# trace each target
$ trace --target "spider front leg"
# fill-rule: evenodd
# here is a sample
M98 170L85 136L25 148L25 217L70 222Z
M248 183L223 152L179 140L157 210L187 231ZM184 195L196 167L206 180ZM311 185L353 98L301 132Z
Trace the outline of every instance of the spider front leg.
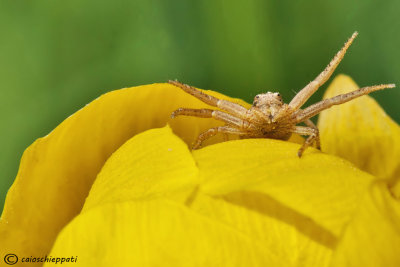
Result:
M299 126L294 126L294 128L292 130L293 133L296 133L302 135L308 136L304 143L303 144L298 151L298 157L301 157L306 148L314 143L314 141L320 142L319 141L319 133L318 129L309 127Z
M331 76L336 68L339 64L343 58L347 50L350 46L358 34L359 33L355 32L353 34L338 53L334 57L325 69L312 81L306 86L293 98L289 104L289 107L293 110L297 110L317 91L319 87L323 85Z
M228 112L233 115L240 118L244 119L246 118L247 110L246 108L238 104L225 100L216 98L216 97L207 94L191 86L175 81L169 80L168 83L169 83L180 88L187 93L191 94L192 95L200 100L205 103L212 106L217 107L223 110Z
M293 113L292 118L295 123L299 123L308 119L318 114L322 111L331 107L334 105L338 105L349 101L356 98L370 93L375 91L384 89L389 88L394 88L396 84L384 84L380 85L365 87L356 90L349 93L343 94L327 99L323 100L312 105L302 110L296 111L298 112Z
M228 126L221 126L219 127L211 128L204 132L199 135L195 143L192 148L193 149L197 149L201 146L202 142L211 137L216 135L218 133L228 134L245 135L248 133L239 129Z

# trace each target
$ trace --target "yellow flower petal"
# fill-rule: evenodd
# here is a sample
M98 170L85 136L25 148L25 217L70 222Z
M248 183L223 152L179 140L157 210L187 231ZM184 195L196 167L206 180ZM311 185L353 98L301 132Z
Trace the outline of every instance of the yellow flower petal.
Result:
M132 261L139 266L156 266L160 261L169 266L178 266L196 262L200 265L205 258L213 266L235 266L244 262L258 267L268 263L278 267L283 261L288 266L295 266L300 262L327 266L335 241L329 233L290 210L273 201L266 201L266 196L250 192L241 196L248 202L262 201L262 212L252 207L237 205L233 199L236 195L211 197L203 194L198 176L198 171L190 152L181 140L172 134L169 127L144 132L133 137L118 149L107 161L93 185L81 214L61 232L50 255L54 256L72 252L85 259L80 264L104 265L110 263L111 256L120 253L121 257L121 264ZM106 243L108 248L107 254L93 249L92 236L96 236L96 244ZM206 248L187 245L191 242L205 244ZM183 247L189 247L193 257L187 257ZM164 254L156 256L142 256L158 252L160 247ZM236 258L227 257L230 253L235 253ZM203 257L213 251L212 257ZM152 225L147 220L159 222ZM174 208L180 209L178 214Z
M197 167L187 146L181 139L174 135L169 127L165 127L160 129L152 129L137 135L129 140L123 145L110 157L97 177L86 200L83 212L93 207L113 202L122 202L130 200L147 199L174 194L180 191L188 192L189 195L199 183Z
M389 186L389 189L391 193L395 198L400 199L400 178L396 180L395 183Z
M369 211L358 211L373 177L359 170L345 160L309 148L300 160L296 155L299 145L278 140L256 139L226 142L195 151L192 156L186 145L167 128L150 130L131 138L136 134L148 129L165 125L172 110L180 107L203 108L206 104L165 83L116 91L103 96L69 118L46 137L38 140L25 152L17 180L10 191L0 223L0 253L9 252L10 248L18 255L34 255L47 254L61 228L81 210L85 196L89 195L82 211L58 236L51 255L77 254L83 265L110 265L115 255L120 255L120 262L114 260L113 265L131 263L138 266L155 265L186 266L188 262L195 262L201 265L222 266L253 265L292 266L304 265L327 266L341 237L346 236L340 247L353 249L355 242L351 224L364 220ZM190 145L200 132L221 123L213 120L184 117L171 121L172 129ZM393 234L398 224L397 218L392 225L386 222L392 213L388 211L373 223L389 225L384 235ZM337 252L334 261L340 263L348 255ZM89 193L89 189L102 166L103 168ZM384 259L393 259L392 254L384 252ZM223 137L210 139L209 144L217 142ZM389 239L390 244L397 244L397 239ZM397 187L392 187L393 192L397 192ZM386 202L378 206L384 208Z
M392 196L387 186L384 182L376 182L365 195L360 203L359 208L347 228L344 235L333 256L332 266L341 266L339 267L354 266L372 267L379 266L399 266L400 260L400 255L399 251L400 245L400 201Z
M277 258L260 243L246 235L226 225L210 219L190 210L184 205L171 200L162 198L153 200L107 204L90 210L74 219L60 234L50 254L55 256L70 255L78 255L77 266L177 266L267 266L280 266Z
M261 210L264 205L269 205L271 198L284 209L290 209L299 219L299 223L306 221L318 228L332 239L340 235L344 227L357 207L360 198L373 178L373 177L357 169L353 165L346 161L336 157L318 152L314 148L309 148L301 159L296 156L299 145L284 141L263 139L248 139L217 144L194 152L194 156L200 170L200 177L203 181L201 191L212 196L225 196L243 192L254 192L261 194L257 208ZM238 204L246 206L248 202Z
M254 266L319 266L328 266L345 227L352 218L372 179L370 175L360 171L344 160L328 155L324 155L311 147L300 160L296 154L299 145L283 141L263 139L238 140L210 146L193 152L196 164L184 144L167 127L144 132L129 140L110 157L93 185L82 213L61 232L50 254L54 256L73 253L79 256L83 265L109 265L113 259L115 264L123 265L127 262L139 266L152 266L162 264L168 266L185 266L195 264L211 266L239 266L245 263Z
M220 197L215 197L204 195L200 190L195 199L190 204L191 209L211 219L222 223L248 236L256 242L260 243L271 253L275 255L279 260L279 266L328 266L336 240L331 234L312 223L304 217L300 216L294 211L284 207L273 199L265 195L254 192L245 192L235 193ZM237 266L237 264L232 264L232 266Z
M327 109L321 113L318 121L318 126L320 131L322 148L325 152L339 156L352 162L361 169L366 171L380 178L387 179L395 179L400 176L400 127L386 114L375 100L369 96L363 96L344 104ZM325 99L341 94L356 90L359 88L349 76L339 75L332 83L327 90L324 96Z
M48 135L35 141L24 153L16 180L8 192L3 213L0 220L0 254L3 255L12 249L16 254L27 255L38 255L47 253L61 228L79 213L94 179L108 157L122 144L132 136L147 129L164 126L170 119L171 112L177 108L187 105L196 108L203 108L207 106L192 96L185 93L180 89L169 84L153 84L118 90L108 93L95 100L68 118ZM211 120L206 120L198 118L179 118L172 123L172 127L186 142L191 143L200 131L222 123ZM212 138L209 143L221 141L222 137ZM211 93L227 99L221 94Z

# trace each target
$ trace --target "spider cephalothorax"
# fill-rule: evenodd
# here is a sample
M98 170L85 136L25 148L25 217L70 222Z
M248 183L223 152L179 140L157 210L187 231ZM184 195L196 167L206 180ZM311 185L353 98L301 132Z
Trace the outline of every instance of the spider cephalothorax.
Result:
M258 109L269 118L271 122L274 122L275 116L282 110L282 106L285 105L280 94L278 93L267 92L267 93L260 94L256 95L254 100L253 103L253 109Z
M179 115L193 116L207 118L214 118L227 123L223 126L212 128L200 134L196 142L192 149L200 148L202 141L218 133L235 134L243 138L270 138L286 140L290 137L292 133L308 136L304 143L298 151L299 158L306 148L315 142L320 150L319 131L310 118L333 105L338 105L349 101L360 96L368 94L375 91L387 88L393 88L395 84L385 84L365 87L355 91L328 99L323 100L301 110L302 105L307 101L316 90L328 80L342 59L347 50L357 35L356 31L331 61L324 71L320 73L317 77L306 86L293 98L289 104L284 103L279 93L268 92L263 94L256 95L252 106L248 109L238 104L229 101L216 98L201 91L191 86L175 81L168 82L180 88L186 92L198 98L205 103L223 110L179 108L171 114L172 118ZM304 122L308 126L297 126L297 124Z

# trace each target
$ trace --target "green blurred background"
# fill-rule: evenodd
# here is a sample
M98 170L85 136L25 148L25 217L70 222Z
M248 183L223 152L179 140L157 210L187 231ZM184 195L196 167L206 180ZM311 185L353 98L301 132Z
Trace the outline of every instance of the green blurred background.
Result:
M7 191L16 175L20 158L25 148L37 138L47 134L68 116L101 94L119 88L164 81L175 78L201 88L216 90L232 96L242 98L250 102L255 94L269 90L279 90L286 101L290 100L298 90L311 80L323 69L353 31L358 30L360 34L336 72L350 74L360 86L392 82L400 84L400 17L400 1L346 0L326 1L230 0L182 1L178 0L108 1L0 0L0 133L0 212ZM391 116L400 123L400 88L372 94ZM320 99L326 85L310 100L315 101Z

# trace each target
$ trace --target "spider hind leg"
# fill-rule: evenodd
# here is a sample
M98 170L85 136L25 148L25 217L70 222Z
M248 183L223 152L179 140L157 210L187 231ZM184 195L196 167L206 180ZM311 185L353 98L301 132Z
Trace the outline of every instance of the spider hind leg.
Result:
M308 136L304 143L303 144L298 151L298 157L301 157L307 147L311 145L315 142L317 142L317 146L319 146L319 133L318 129L310 127L298 126L294 126L294 127L292 130L293 133L298 133L296 134L304 135Z
M305 120L304 123L309 127L310 127L315 130L316 134L315 140L317 148L317 149L321 150L320 138L319 131L319 130L315 124L309 119Z

